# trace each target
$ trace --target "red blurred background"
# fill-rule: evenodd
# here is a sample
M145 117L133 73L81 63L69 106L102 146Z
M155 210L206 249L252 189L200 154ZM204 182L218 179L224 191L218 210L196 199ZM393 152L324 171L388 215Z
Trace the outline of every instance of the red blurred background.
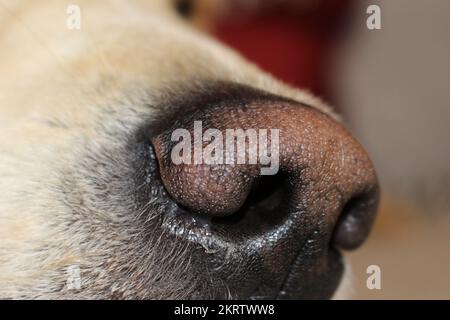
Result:
M336 43L345 30L351 10L353 0L312 0L308 1L275 1L267 2L265 6L260 5L258 10L245 14L245 19L239 15L240 9L235 7L229 18L220 19L216 26L214 31L217 38L237 50L247 58L278 78L290 84L303 89L307 89L331 102L334 102L327 80L328 69L333 60L333 55Z

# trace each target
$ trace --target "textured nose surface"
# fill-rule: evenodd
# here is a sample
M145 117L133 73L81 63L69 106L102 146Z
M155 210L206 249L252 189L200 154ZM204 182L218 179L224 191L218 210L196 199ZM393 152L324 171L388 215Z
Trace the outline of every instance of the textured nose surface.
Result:
M374 217L378 201L378 186L375 171L366 153L357 141L337 122L327 115L305 105L290 101L271 99L257 99L239 103L218 103L178 120L172 127L155 137L153 141L160 167L161 178L169 194L180 204L193 212L213 217L224 217L231 216L242 208L261 177L261 168L268 167L260 162L249 164L248 157L257 150L245 144L246 164L236 164L236 152L230 157L230 150L226 150L226 129L253 129L261 135L262 130L267 130L268 149L276 142L271 134L279 129L278 154L272 154L280 164L277 174L286 186L287 194L283 201L288 202L290 207L304 208L324 218L333 226L330 231L335 246L348 249L358 246L367 236ZM198 142L204 149L213 139L196 140L194 133L194 121L202 121L202 133L206 133L208 129L214 128L223 133L223 151L221 159L234 158L235 164L221 163L174 163L171 154L177 142L171 139L173 131L180 128L187 129L192 138L192 146ZM190 155L194 160L194 146Z

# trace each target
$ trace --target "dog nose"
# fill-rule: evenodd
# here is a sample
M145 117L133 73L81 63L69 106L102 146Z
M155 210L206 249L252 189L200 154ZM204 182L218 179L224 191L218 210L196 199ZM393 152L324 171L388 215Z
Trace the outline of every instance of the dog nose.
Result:
M376 175L369 157L362 147L341 124L326 114L304 104L279 98L267 97L250 98L211 102L189 115L177 119L173 126L157 135L153 141L160 168L160 175L167 191L180 206L195 214L221 222L235 219L245 221L245 215L257 217L242 225L241 232L258 238L261 243L273 240L273 230L283 225L280 221L292 219L296 216L310 216L307 220L296 219L297 225L292 232L299 232L306 221L324 223L328 239L333 246L350 250L361 244L368 234L376 211L379 193ZM204 158L206 154L213 155L213 160ZM245 134L240 141L237 137L237 133ZM263 160L261 150L268 152ZM184 148L180 147L181 142L186 143ZM182 161L173 157L181 157Z

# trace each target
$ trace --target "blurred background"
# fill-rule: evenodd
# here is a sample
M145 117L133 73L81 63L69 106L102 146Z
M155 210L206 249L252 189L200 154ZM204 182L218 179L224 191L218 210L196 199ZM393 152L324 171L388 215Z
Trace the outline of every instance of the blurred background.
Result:
M383 191L381 209L373 231L365 245L358 250L347 254L352 266L353 274L352 299L450 299L450 0L384 0L380 1L346 0L178 0L179 8L192 16L196 23L264 69L291 85L311 91L333 105L342 116L344 122L367 149L377 168ZM381 269L381 290L369 290L366 285L368 265L378 265ZM365 11L373 3L381 8L381 30L369 30L366 24L369 14Z

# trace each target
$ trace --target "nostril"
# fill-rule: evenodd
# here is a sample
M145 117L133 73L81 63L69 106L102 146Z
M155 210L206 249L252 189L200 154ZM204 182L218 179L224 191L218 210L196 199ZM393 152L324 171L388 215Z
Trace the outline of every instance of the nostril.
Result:
M332 240L333 245L341 249L351 250L356 248L362 244L369 234L377 209L379 195L378 188L374 187L368 192L354 196L347 202L343 209L341 214L338 219Z
M244 204L244 208L262 207L271 208L275 208L279 206L284 193L284 178L282 174L278 174L273 176L262 176L256 179L248 196Z
M254 224L265 224L274 225L276 220L281 214L273 214L275 211L281 211L282 203L287 197L285 185L285 180L281 174L278 174L273 176L261 176L255 180L245 201L241 208L232 214L227 216L213 218L212 221L215 223L239 226L250 221Z
M214 217L211 220L211 226L219 230L223 230L222 236L235 242L257 240L260 244L268 240L267 236L280 227L290 216L289 204L292 196L292 192L285 176L281 174L273 176L267 176L259 177L252 185L252 187L243 205L236 211L232 214L226 216Z

